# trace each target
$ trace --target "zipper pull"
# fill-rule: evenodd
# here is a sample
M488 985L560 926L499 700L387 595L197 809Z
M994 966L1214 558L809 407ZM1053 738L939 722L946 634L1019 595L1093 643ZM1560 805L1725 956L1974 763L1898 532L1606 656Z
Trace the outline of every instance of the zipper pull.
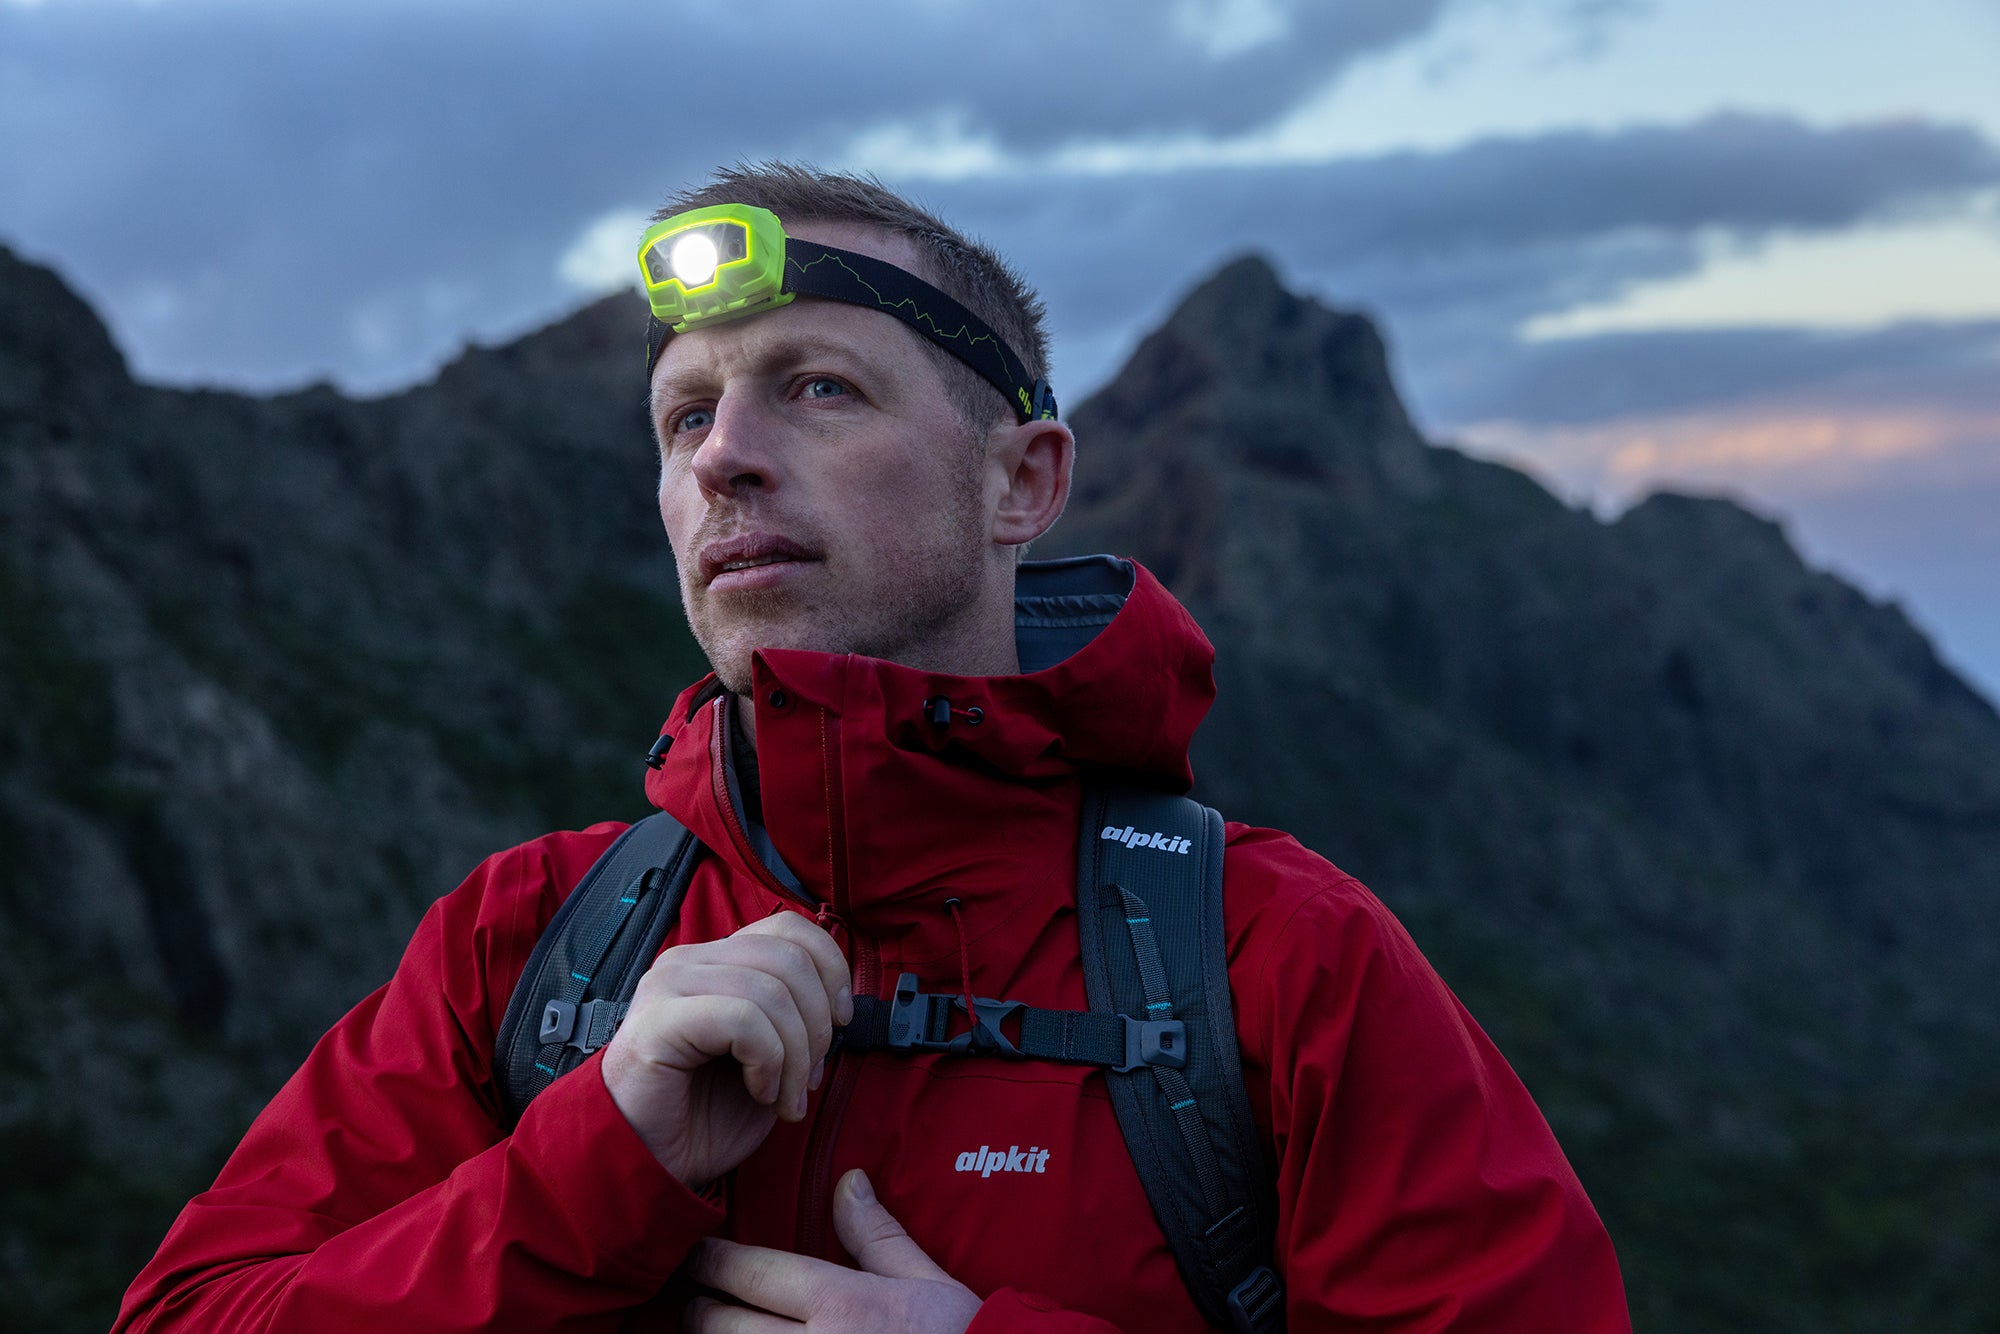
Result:
M815 912L814 920L821 928L831 934L837 929L845 929L845 922L832 908L831 903L822 901Z

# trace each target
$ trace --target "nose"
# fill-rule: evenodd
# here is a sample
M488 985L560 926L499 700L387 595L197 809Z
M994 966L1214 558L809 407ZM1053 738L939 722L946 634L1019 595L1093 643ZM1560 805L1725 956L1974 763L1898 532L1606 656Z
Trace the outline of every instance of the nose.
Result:
M771 490L779 479L775 425L750 394L725 394L716 402L713 419L691 461L691 472L705 496L711 499L735 495L747 490Z

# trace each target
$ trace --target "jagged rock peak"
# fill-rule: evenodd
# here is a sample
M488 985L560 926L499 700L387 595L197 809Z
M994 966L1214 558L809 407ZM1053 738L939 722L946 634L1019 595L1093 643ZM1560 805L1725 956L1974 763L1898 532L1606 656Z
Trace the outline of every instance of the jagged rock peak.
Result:
M1168 327L1182 325L1214 337L1285 327L1297 323L1303 308L1311 304L1285 288L1271 260L1253 251L1228 262L1189 292L1168 320Z
M1614 523L1635 532L1684 534L1702 539L1709 547L1727 544L1755 548L1767 555L1795 563L1797 554L1781 522L1763 515L1742 500L1726 496L1655 490L1624 512Z
M1394 397L1383 340L1373 321L1358 313L1333 310L1286 288L1269 260L1254 253L1234 259L1192 290L1170 317L1163 329L1221 353L1232 378L1256 385L1280 380L1289 391L1310 387L1345 397L1358 388Z
M98 315L49 268L26 260L0 243L0 415L35 416L58 405L68 408L80 401L79 395L131 385L125 360Z
M1374 493L1379 485L1410 495L1428 487L1429 451L1410 422L1393 382L1383 340L1369 317L1332 309L1286 288L1268 259L1251 253L1228 263L1189 293L1161 328L1144 340L1110 385L1078 412L1078 428L1209 439L1214 457L1233 459L1253 469L1303 482L1338 483L1352 494Z

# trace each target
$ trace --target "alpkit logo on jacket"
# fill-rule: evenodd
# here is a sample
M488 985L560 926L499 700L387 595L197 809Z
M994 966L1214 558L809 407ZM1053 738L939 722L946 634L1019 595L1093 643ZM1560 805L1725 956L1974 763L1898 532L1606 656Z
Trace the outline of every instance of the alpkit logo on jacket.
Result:
M978 1172L984 1179L996 1172L1044 1173L1051 1151L1033 1146L1024 1151L1015 1144L1003 1152L982 1144L978 1150L962 1152L956 1159L956 1171L961 1172Z
M1147 833L1130 826L1121 828L1108 826L1101 831L1101 840L1120 842L1129 848L1148 848L1185 855L1191 851L1191 841L1183 837L1172 837L1160 832Z

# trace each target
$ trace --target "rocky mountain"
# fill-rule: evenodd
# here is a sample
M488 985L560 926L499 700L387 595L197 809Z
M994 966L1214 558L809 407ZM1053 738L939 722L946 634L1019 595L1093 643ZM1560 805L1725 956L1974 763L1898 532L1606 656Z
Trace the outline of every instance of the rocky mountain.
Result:
M1779 527L1723 500L1657 495L1610 524L1562 504L1526 476L1420 439L1398 401L1374 327L1286 292L1264 262L1246 258L1206 281L1073 418L1081 442L1076 502L1037 554L1113 548L1155 568L1220 644L1221 703L1197 741L1201 794L1235 817L1292 828L1386 898L1533 1088L1618 1241L1642 1329L1991 1329L2000 1301L1987 1258L2000 1242L2000 988L2000 715L1948 671L1902 614L1803 564ZM656 524L632 302L618 297L508 347L471 350L424 387L360 402L321 387L269 399L135 384L99 321L50 273L0 251L0 1010L18 1041L0 1084L0 1288L18 1296L0 1326L102 1329L126 1280L320 1030L389 972L418 913L486 853L540 831L643 811L636 764L674 693L705 669L679 618L671 560Z
M2000 716L1949 671L1902 614L1803 564L1778 525L1725 501L1658 494L1609 524L1562 504L1523 474L1421 441L1397 403L1376 329L1286 293L1263 262L1249 258L1204 283L1076 418L1080 497L1049 547L1128 551L1163 571L1219 645L1221 701L1197 740L1196 764L1209 800L1291 829L1378 888L1523 1072L1619 1241L1641 1329L1979 1328L2000 1319L2000 1295L1981 1260L2000 1232L2000 1082L1993 1074L2000 992Z

